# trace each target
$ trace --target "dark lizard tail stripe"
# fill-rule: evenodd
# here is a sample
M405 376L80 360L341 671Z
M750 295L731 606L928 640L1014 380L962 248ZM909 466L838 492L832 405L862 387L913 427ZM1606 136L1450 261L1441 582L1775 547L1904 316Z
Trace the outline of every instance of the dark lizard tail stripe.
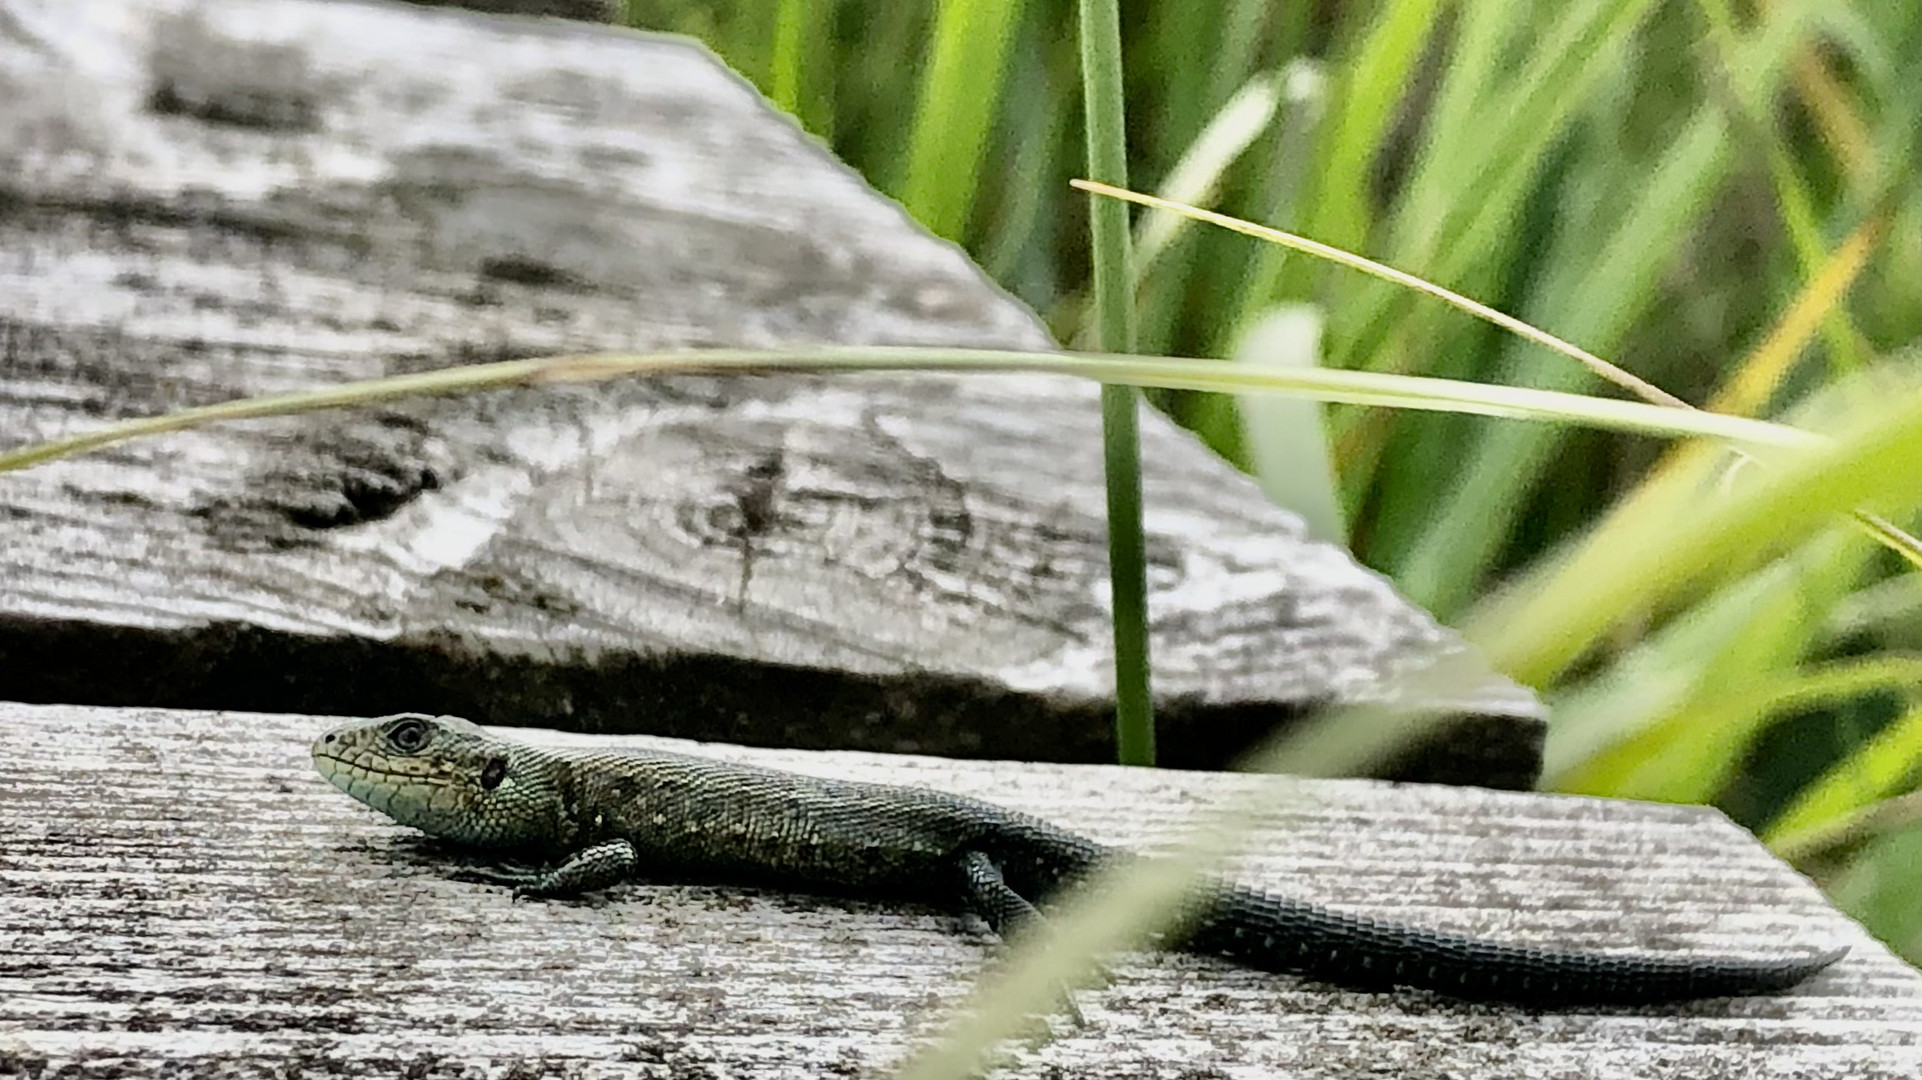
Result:
M1228 888L1181 946L1186 951L1224 956L1252 967L1302 975L1354 989L1381 990L1401 986L1422 988L1465 999L1514 1002L1550 1008L1592 1004L1642 1004L1689 999L1776 992L1792 987L1841 958L1845 947L1813 956L1754 960L1713 957L1598 953L1504 944L1345 914L1243 888Z

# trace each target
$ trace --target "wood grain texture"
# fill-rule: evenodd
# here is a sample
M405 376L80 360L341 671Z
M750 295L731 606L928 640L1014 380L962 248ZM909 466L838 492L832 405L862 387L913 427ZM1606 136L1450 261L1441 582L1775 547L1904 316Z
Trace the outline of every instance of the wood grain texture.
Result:
M369 713L425 708L522 723L690 735L758 743L1082 760L1111 759L1107 717L1112 690L1098 415L1094 387L1067 379L1015 377L678 378L514 391L198 429L0 477L0 698ZM183 406L480 360L575 350L848 343L1050 347L1034 317L825 154L694 44L596 27L426 8L307 0L0 0L0 444L8 447ZM1219 764L1270 727L1318 704L1411 700L1462 717L1450 736L1387 773L1526 787L1538 768L1539 706L1340 550L1320 544L1185 433L1150 415L1144 432L1155 669L1170 763ZM1411 691L1408 678L1447 660L1473 672L1450 692Z
M452 858L335 792L311 771L306 744L336 718L0 705L0 743L8 747L0 823L0 1075L145 1075L802 1077L875 1075L933 1033L994 956L994 945L973 920L929 910L699 886L625 886L595 904L512 903L503 889L451 880ZM1912 1078L1922 1070L1922 980L1727 820L1709 810L1430 786L707 746L701 752L826 775L941 787L1039 814L1105 841L1145 848L1176 832L1187 812L1238 791L1263 793L1269 807L1236 873L1256 884L1356 911L1493 937L1594 947L1770 953L1810 945L1850 944L1852 955L1790 996L1545 1015L1411 994L1367 995L1192 957L1132 954L1112 959L1113 985L1077 995L1085 1027L1060 1022L1050 1043L1008 1049L1007 1077L1438 1077L1748 1080L1764 1077ZM530 730L527 739L578 742L596 737Z

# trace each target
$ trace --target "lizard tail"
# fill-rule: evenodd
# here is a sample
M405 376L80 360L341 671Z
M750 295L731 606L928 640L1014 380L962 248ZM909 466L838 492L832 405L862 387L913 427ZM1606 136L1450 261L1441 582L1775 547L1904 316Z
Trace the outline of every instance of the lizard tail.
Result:
M1769 993L1789 989L1843 957L1846 947L1807 957L1752 959L1692 955L1612 954L1501 944L1340 913L1244 888L1228 887L1218 893L1180 946L1187 951L1225 956L1252 967L1303 975L1353 989L1421 988L1463 999L1529 1004L1549 1008L1599 1004L1644 1004L1685 999Z

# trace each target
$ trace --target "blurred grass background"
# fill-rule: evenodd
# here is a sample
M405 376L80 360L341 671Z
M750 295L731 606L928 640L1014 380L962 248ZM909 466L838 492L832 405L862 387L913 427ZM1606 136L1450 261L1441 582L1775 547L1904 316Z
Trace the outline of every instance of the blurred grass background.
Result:
M1882 365L1914 365L1922 332L1922 194L1916 149L1922 94L1922 5L1861 0L1132 0L1122 5L1130 174L1136 184L1367 254L1497 306L1594 351L1696 405L1784 418L1842 378ZM1922 578L1846 522L1785 539L1762 523L1733 538L1752 554L1666 594L1565 663L1517 672L1554 706L1546 787L1585 793L1715 803L1776 846L1912 961L1922 960ZM1061 342L1085 341L1090 278L1086 198L1065 183L1086 172L1074 3L1064 0L626 0L630 25L697 36L932 230L963 244L997 281L1044 314ZM1215 395L1164 393L1155 402L1443 619L1471 629L1500 613L1488 599L1613 523L1692 514L1690 499L1645 497L1689 457L1658 441L1571 428L1384 410L1323 409L1326 439L1300 438L1312 415L1255 408ZM1586 369L1404 291L1225 232L1137 225L1138 351L1234 358L1248 340L1300 362L1597 392ZM1659 542L1634 557L1654 569L1665 557Z

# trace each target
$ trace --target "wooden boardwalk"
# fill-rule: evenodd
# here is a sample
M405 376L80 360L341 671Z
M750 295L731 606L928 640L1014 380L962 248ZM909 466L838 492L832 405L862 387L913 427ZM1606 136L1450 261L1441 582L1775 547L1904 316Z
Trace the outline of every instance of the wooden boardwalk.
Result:
M933 1033L994 956L994 944L972 920L936 911L699 886L625 886L594 905L511 902L504 889L450 879L451 859L332 790L311 771L306 744L335 718L0 705L0 1065L0 1075L812 1077L879 1074ZM1602 947L1773 953L1845 943L1853 954L1790 996L1540 1015L1412 993L1361 994L1192 957L1130 954L1112 960L1113 985L1077 994L1084 1025L1060 1022L1051 1042L1008 1048L1008 1077L1404 1077L1746 1080L1775 1077L1911 1080L1922 1073L1922 977L1829 907L1814 888L1711 810L1415 785L716 747L711 752L823 774L939 786L1035 812L1110 842L1146 847L1177 830L1187 811L1241 790L1273 794L1239 875L1268 887L1358 911L1505 939Z

